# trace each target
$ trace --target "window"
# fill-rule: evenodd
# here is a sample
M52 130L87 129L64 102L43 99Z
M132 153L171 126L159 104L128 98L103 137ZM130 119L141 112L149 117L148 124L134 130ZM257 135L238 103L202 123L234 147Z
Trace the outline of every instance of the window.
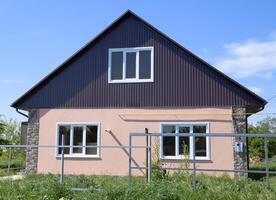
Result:
M99 146L99 124L59 124L57 128L57 143L58 145L62 145L62 135L64 135L64 144L65 146L69 146L71 147L66 147L64 148L64 152L65 156L80 157L78 156L89 157L98 157L99 155L99 147L89 147L90 146ZM57 148L57 156L60 156L61 152L61 148Z
M193 136L185 136L185 134L200 133L208 133L208 123L204 123L188 124L187 123L175 124L165 123L161 125L161 132L169 134L169 136L165 136L161 137L160 154L161 158L170 159L180 159L186 156L192 159L193 155ZM209 148L210 142L209 137L205 136L195 136L195 158L199 160L210 159L210 146ZM181 136L174 136L175 132L181 134Z
M109 83L116 83L139 82L153 82L153 47L139 47L135 48L125 48L109 49L109 64L108 79Z

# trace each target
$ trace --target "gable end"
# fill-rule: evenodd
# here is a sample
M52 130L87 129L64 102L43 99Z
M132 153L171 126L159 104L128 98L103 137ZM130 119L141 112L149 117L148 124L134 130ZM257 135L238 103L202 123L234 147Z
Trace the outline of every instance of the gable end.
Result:
M224 74L183 47L130 11L127 11L103 31L87 44L17 100L10 106L21 109L40 108L66 108L83 107L87 108L94 107L190 107L243 106L252 107L258 109L264 106L267 102L257 95ZM107 80L108 48L140 47L152 45L155 49L154 54L155 72L156 76L153 83L114 84L110 85Z

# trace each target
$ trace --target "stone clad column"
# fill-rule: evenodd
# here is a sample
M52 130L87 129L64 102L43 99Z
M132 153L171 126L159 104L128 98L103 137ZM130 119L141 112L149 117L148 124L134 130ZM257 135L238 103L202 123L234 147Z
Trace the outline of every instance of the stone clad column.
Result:
M39 143L39 110L37 109L32 109L30 110L29 111L29 115L27 133L27 145L38 145ZM26 151L26 173L35 173L37 172L38 152L38 148L27 148Z
M247 144L247 140L248 139L244 138L235 137L234 140L233 148L234 156L234 169L237 170L248 170L248 163ZM242 107L232 107L233 119L233 127L234 133L246 133L247 129L247 125L246 108ZM243 148L242 152L237 152L235 149L235 142L242 142L243 144ZM240 172L236 172L235 175L236 179L237 178L244 176L247 177L248 174L246 173Z

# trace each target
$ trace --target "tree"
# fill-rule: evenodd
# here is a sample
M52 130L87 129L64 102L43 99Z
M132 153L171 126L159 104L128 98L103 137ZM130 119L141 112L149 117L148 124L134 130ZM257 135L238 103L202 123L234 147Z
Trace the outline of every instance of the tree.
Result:
M276 135L276 126L275 128L276 122L276 118L267 117L267 118L258 122L254 125L250 124L248 127L248 132L251 133L265 134L266 133L275 133ZM249 138L248 140L249 152L249 156L251 159L255 157L256 159L256 157L260 159L264 158L265 151L264 150L264 139L262 138ZM276 155L276 138L271 138L269 139L268 140L268 156L271 157L275 155Z
M0 133L2 133L4 129L4 122L3 124L0 120Z
M19 144L20 142L20 125L16 120L12 119L7 120L4 116L0 116L0 144L5 144L3 145L12 144ZM3 166L3 162L2 162L1 166L5 168L7 168L7 162L6 162L9 158L10 155L12 159L11 167L16 168L24 168L25 164L26 154L24 149L18 148L0 148L0 160L5 161Z
M3 133L5 129L5 124L3 120L1 115L0 114L1 119L0 117L0 144L7 144L8 143L3 137Z
M19 144L20 140L20 127L19 123L15 120L11 119L8 120L6 119L2 116L0 119L0 144Z

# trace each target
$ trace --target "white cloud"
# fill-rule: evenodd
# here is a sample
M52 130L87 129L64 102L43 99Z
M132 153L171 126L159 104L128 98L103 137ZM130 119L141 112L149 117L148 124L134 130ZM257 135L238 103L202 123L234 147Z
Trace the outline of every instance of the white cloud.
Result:
M251 91L257 94L259 94L263 91L262 90L261 88L252 86L253 87L248 87Z
M262 77L268 79L272 77L272 71L276 69L276 37L272 37L273 34L270 35L270 40L260 42L252 39L242 43L236 43L226 44L225 48L227 52L226 57L217 59L215 64L221 71L239 78L254 76Z

